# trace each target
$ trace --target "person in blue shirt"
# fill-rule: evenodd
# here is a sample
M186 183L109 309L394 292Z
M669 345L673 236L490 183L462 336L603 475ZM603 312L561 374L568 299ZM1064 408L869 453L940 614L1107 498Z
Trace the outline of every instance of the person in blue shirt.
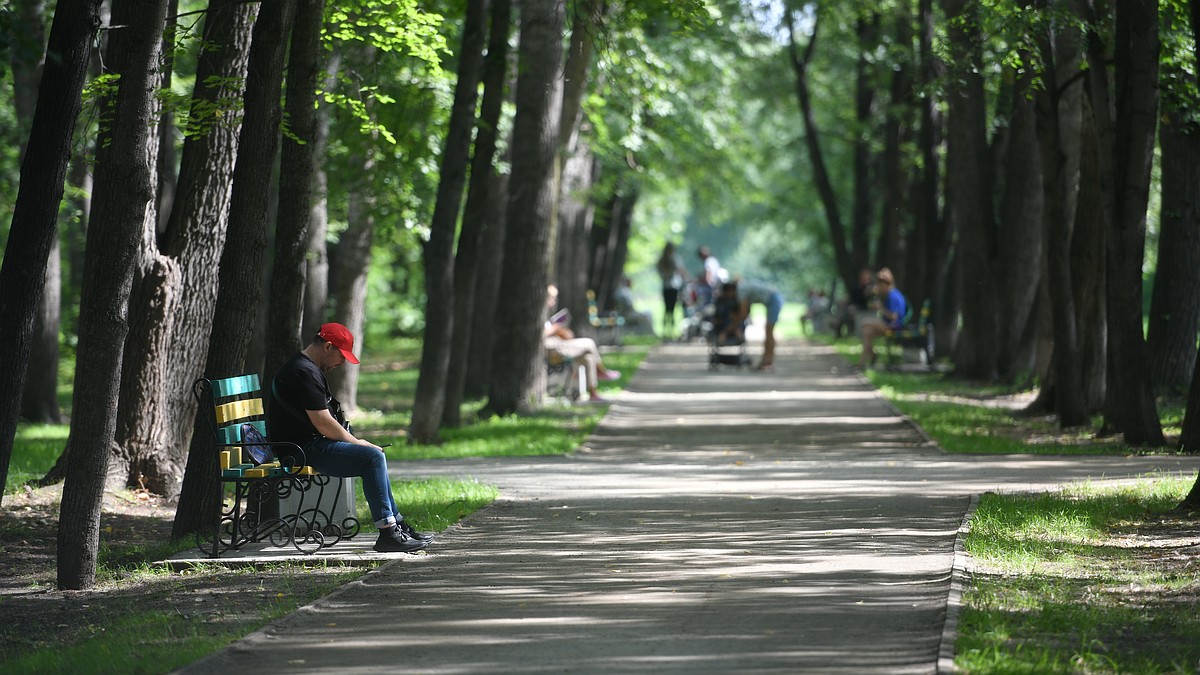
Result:
M908 312L908 303L904 296L895 286L895 281L891 270L885 267L877 271L875 287L878 316L864 320L861 327L862 343L862 353L859 366L864 370L872 365L875 359L874 340L885 335L890 330L898 330L903 329Z

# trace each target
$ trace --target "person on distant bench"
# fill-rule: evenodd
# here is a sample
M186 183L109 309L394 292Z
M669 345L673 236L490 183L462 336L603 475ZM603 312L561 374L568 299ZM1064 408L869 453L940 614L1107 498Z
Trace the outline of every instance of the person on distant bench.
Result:
M875 358L873 343L876 338L883 337L890 330L901 330L904 326L908 311L908 303L904 296L895 286L895 280L889 268L883 267L877 273L874 287L876 295L875 304L879 316L862 319L861 324L862 352L859 366L864 370L873 365Z
M269 438L273 441L286 441L298 444L304 452L307 464L321 473L336 477L360 477L373 520L380 533L373 550L380 552L414 552L424 549L433 538L432 534L418 532L405 522L394 501L388 476L386 456L380 447L357 437L335 417L331 409L341 410L330 392L325 373L347 362L360 363L353 353L354 337L346 327L337 323L326 323L307 346L279 369L273 379L266 419Z
M595 341L589 338L578 338L566 325L567 315L564 311L546 321L543 333L544 346L547 351L559 353L565 357L581 361L586 369L586 386L591 401L604 402L603 398L599 395L597 385L600 380L612 381L620 377L620 371L608 369L603 365L599 351ZM558 289L552 285L548 287L547 306L550 311L557 305Z

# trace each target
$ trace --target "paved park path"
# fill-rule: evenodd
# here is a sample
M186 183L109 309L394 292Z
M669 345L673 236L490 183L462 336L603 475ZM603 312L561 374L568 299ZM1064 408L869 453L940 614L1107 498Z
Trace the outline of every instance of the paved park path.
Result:
M1129 477L1153 470L1194 471L1196 458L1059 457L946 455L884 401L829 348L806 344L783 344L773 374L728 369L709 371L703 346L671 345L655 348L584 448L570 457L433 461L392 464L396 476L466 475L501 487L500 500L443 533L425 556L404 556L187 669L196 673L372 672L465 673L777 672L930 673L946 667L956 611L952 586L956 536L975 495L985 491L1044 490L1072 480Z

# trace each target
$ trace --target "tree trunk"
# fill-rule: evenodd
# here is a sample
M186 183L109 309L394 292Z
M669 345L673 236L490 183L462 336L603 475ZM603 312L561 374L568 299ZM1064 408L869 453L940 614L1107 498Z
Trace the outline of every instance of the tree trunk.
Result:
M997 341L997 367L1003 381L1011 382L1023 371L1028 371L1031 363L1016 360L1032 319L1042 272L1044 194L1042 183L1041 159L1038 146L1036 109L1030 99L1032 73L1016 73L1012 92L1008 142L1003 165L1005 175L1000 207L1001 229L1005 234L997 239L997 282L999 315Z
M954 62L950 88L947 95L949 106L947 129L947 207L959 237L958 254L962 300L962 330L954 352L956 375L975 380L992 381L996 376L997 328L996 324L997 296L993 271L994 226L991 203L992 186L989 179L985 97L979 48L982 40L973 11L965 0L945 0L943 4L950 23L948 31L950 52Z
M163 237L155 242L153 221L149 222L144 242L143 277L135 284L126 349L128 368L124 371L116 441L118 450L113 469L127 462L126 485L176 497L181 485L181 466L190 441L197 409L190 385L204 371L218 290L220 261L226 235L234 165L238 152L239 110L223 109L214 117L209 109L242 96L256 6L233 0L212 1L205 19L204 40L207 46L199 61L188 126L191 133L183 148L178 194Z
M176 126L173 106L162 106L158 118L158 146L156 172L157 180L157 230L160 234L165 232L174 206L177 183ZM171 91L178 27L178 0L169 0L167 32L164 37L164 62L161 77L161 86L164 91Z
M1135 446L1160 446L1165 444L1151 388L1142 323L1142 267L1144 256L1146 219L1158 108L1158 2L1116 2L1114 172L1114 216L1110 225L1107 255L1109 275L1108 293L1110 354L1109 394L1116 397L1110 410L1126 442Z
M1083 116L1080 151L1079 190L1069 258L1075 307L1075 322L1078 341L1074 359L1079 363L1083 404L1088 416L1102 411L1106 397L1108 340L1106 290L1105 241L1110 215L1104 207L1099 141L1090 111L1090 97L1084 97L1090 114Z
M423 248L426 294L425 327L420 368L409 431L409 443L425 444L434 442L437 438L446 402L446 386L455 327L454 245L470 154L471 138L474 127L478 85L481 75L486 34L486 4L484 0L468 0L464 19L456 85L447 134L441 161L438 191L430 228L430 237Z
M1036 95L1039 145L1041 154L1045 212L1045 252L1047 257L1045 282L1051 299L1054 340L1053 366L1054 370L1053 405L1062 427L1080 426L1087 423L1088 417L1081 394L1081 378L1077 354L1076 314L1071 269L1071 223L1067 218L1067 154L1063 149L1059 114L1060 92L1056 85L1048 90L1039 90ZM1047 36L1041 42L1042 59L1045 65L1044 77L1046 81L1057 83L1060 79L1055 68L1053 37Z
M324 0L298 0L286 76L286 104L285 113L292 136L282 138L279 198L265 350L264 382L270 383L275 371L302 347L300 330L302 325L305 265L312 194L313 149L316 132L316 86L320 65L320 38L323 21Z
M511 0L491 0L490 29L482 79L483 91L466 200L454 267L455 309L452 350L447 376L446 397L442 421L444 427L458 427L461 423L461 406L467 391L468 374L482 351L472 348L472 340L477 331L476 289L480 276L480 268L496 258L500 249L483 247L486 234L497 229L499 218L488 207L497 135L497 128L504 99L508 56L508 39L511 21ZM486 386L476 383L470 394L481 397L486 391Z
M879 19L877 13L871 11L869 16L860 16L856 22L856 35L858 43L858 53L855 69L855 109L856 131L853 144L854 183L851 244L851 256L857 269L865 265L877 268L885 264L877 257L872 265L870 254L869 236L874 220L875 199L873 194L871 141L875 131L874 119L876 102L873 66L868 57L879 45Z
M909 242L910 262L908 268L914 272L908 275L909 290L915 299L932 298L935 325L945 310L943 294L939 290L938 282L939 256L944 238L945 224L939 209L940 193L940 156L938 149L941 142L941 117L936 99L932 92L939 76L939 65L933 53L935 22L932 0L918 0L918 42L919 82L916 88L921 93L918 103L919 128L917 141L921 164L920 174L917 180L914 213L915 227ZM941 337L935 347L941 353Z
M25 386L22 395L21 415L30 421L42 423L60 423L62 418L57 398L61 288L61 249L56 235L47 257L43 296L32 334ZM20 142L18 157L23 160L30 127L35 110L44 51L45 29L43 18L44 3L40 0L20 0L12 13L10 33L7 37L13 83L13 104Z
M497 305L499 301L500 281L504 263L504 254L507 229L505 206L508 200L509 174L499 174L489 167L487 179L489 183L486 207L491 215L483 237L482 249L486 254L480 260L476 288L475 309L472 327L470 359L464 385L464 394L474 398L482 398L487 396L492 380L492 358L495 342Z
M261 268L267 248L267 208L271 170L277 150L281 118L280 101L284 54L295 6L294 0L283 0L263 4L255 23L248 62L244 111L237 160L234 169L227 238L220 262L218 291L204 374L212 380L245 374L247 354L252 334L247 328L255 322L261 295L259 276L253 272ZM209 426L212 410L197 410L181 493L172 530L174 540L211 526L219 511L218 458Z
M81 93L86 74L92 40L99 26L99 0L61 0L52 27L47 51L53 57L44 69L38 90L38 101L32 120L26 159L22 164L20 184L0 272L0 316L5 317L0 332L6 348L0 351L0 390L9 393L0 422L0 487L7 478L21 402L14 392L23 392L36 317L42 301L48 257L56 237L56 223L64 189L64 180L71 155L72 136L81 107Z
M565 10L563 0L528 0L521 7L521 20L516 109L513 131L512 171L506 220L508 224L497 314L505 319L497 323L487 411L500 415L512 413L539 398L538 383L544 384L541 334L545 311L547 269L554 204L556 153L558 145L562 95L562 32Z
M912 211L907 198L913 188L913 180L909 172L909 159L904 148L910 141L910 131L914 125L914 110L911 104L914 96L912 70L907 60L901 60L895 65L890 78L890 95L885 114L884 145L881 172L883 191L880 236L876 252L877 260L886 262L898 279L903 279L910 293L923 292L911 280L922 271L908 266L910 260L905 235ZM911 45L913 21L910 6L902 6L894 11L896 45ZM925 295L914 295L911 299L918 307Z
M129 27L110 36L106 61L120 76L111 125L103 129L98 143L92 217L89 226L83 290L80 306L79 338L71 431L57 542L58 588L74 590L90 588L95 580L101 501L115 430L125 340L128 330L128 304L143 224L153 212L154 189L150 134L167 1L115 3L112 23ZM79 85L95 25L96 1L65 13L62 1L55 20L71 18L80 24L77 58L63 58L62 64L78 65ZM69 125L63 137L62 163L65 168L70 132ZM80 90L74 85L52 100L75 100L66 93ZM56 180L43 180L44 185L62 186L61 173ZM49 66L43 80L53 82Z
M1160 134L1162 198L1157 268L1152 295L1148 331L1151 378L1156 390L1175 393L1187 391L1191 374L1195 367L1197 328L1200 324L1200 203L1200 133L1186 125L1185 111L1173 110L1164 116Z
M596 26L604 21L594 2L578 3L573 13L571 34L564 74L564 99L560 118L559 181L556 214L557 227L550 279L559 289L559 306L566 308L576 320L571 327L578 335L588 335L590 327L582 322L588 311L587 294L589 289L588 262L590 255L590 234L594 217L594 205L589 197L594 181L596 163L588 143L580 138L580 130L583 123L582 102L587 90L593 55Z
M329 298L330 270L329 266L328 227L328 179L323 162L327 145L333 105L322 101L318 109L318 119L315 127L313 184L305 278L304 309L301 333L302 338L316 335L330 315ZM340 68L340 53L335 50L329 57L325 67L327 89Z
M361 166L360 180L355 182L349 201L348 224L332 254L331 297L333 308L332 320L344 324L357 339L356 345L361 352L363 344L367 290L367 274L370 266L371 248L375 223L374 216L376 201L371 180L375 166L374 160L360 156L352 160L352 166ZM360 372L360 366L348 364L329 373L330 392L342 403L344 409L350 411L357 409L357 384Z
M796 80L796 90L805 133L805 142L813 169L813 177L826 218L838 273L847 288L853 287L857 282L858 272L861 266L856 264L846 243L845 227L842 221L838 201L825 161L812 110L811 97L807 75L807 69L812 57L818 33L819 22L814 15L811 37L802 54L797 43L792 10L786 9L784 15L789 35L789 56Z

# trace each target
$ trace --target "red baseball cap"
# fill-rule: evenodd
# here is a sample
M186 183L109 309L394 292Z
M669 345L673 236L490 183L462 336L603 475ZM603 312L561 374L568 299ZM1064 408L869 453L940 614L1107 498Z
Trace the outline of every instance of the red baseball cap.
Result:
M359 360L353 353L354 338L350 331L344 325L337 323L327 323L322 325L317 335L324 340L338 348L349 363L355 364L359 364Z

